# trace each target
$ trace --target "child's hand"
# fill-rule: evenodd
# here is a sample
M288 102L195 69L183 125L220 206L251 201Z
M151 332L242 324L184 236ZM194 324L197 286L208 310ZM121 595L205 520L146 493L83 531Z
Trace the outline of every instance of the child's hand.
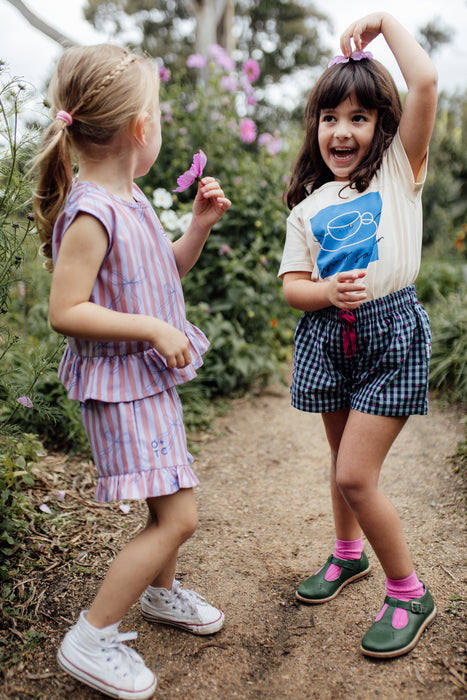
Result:
M198 191L193 206L193 215L198 219L198 224L209 230L221 217L228 209L231 205L231 201L225 197L224 193L218 181L211 177L204 177L198 183Z
M340 40L340 45L344 56L349 57L354 50L351 43L353 39L356 51L361 51L377 36L381 33L384 13L379 12L375 12L353 22L342 34Z
M191 363L191 357L189 343L188 339L185 334L173 326L159 319L153 319L155 326L149 341L154 348L165 358L169 368L183 368Z
M329 300L332 305L342 309L356 309L367 299L365 283L361 280L365 277L365 271L361 270L345 272L339 273L328 281L329 287Z

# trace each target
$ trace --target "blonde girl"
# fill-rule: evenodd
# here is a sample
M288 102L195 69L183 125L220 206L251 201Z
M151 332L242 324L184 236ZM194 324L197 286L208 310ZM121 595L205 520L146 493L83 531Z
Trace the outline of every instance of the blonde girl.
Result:
M79 400L98 473L97 500L146 499L149 515L145 529L123 548L111 565L88 611L82 611L75 626L67 633L58 652L59 663L72 676L112 697L138 699L152 697L157 679L138 654L122 642L137 635L120 635L118 629L120 620L140 596L142 614L147 620L174 625L196 634L211 634L223 627L224 615L193 591L183 590L174 578L179 547L192 535L198 523L193 488L199 482L191 467L192 458L187 449L181 405L174 387L194 377L209 344L202 332L187 321L180 279L197 261L211 228L231 205L213 177L201 178L193 206L193 219L184 235L173 244L168 240L155 213L133 179L147 173L162 147L157 72L153 62L114 45L68 49L60 58L49 89L54 120L46 130L36 162L35 212L49 269L53 269L49 311L51 326L69 339L58 373L71 398Z

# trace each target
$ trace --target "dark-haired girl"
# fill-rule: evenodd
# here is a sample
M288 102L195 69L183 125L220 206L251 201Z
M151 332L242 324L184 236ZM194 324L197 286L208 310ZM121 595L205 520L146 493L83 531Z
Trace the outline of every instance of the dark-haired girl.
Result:
M392 15L377 11L351 24L341 37L342 56L334 57L312 91L307 104L305 139L293 171L288 194L290 213L284 252L280 270L285 298L291 306L304 312L296 328L291 404L302 411L321 412L331 452L331 491L336 539L334 552L319 570L299 585L296 596L303 602L317 604L331 600L349 583L368 575L371 566L363 549L362 531L386 573L386 596L373 625L364 635L361 648L365 655L383 658L398 656L411 650L437 613L427 586L416 575L397 511L377 485L383 461L409 415L427 413L427 385L431 340L428 316L417 299L414 284L420 265L422 234L422 190L426 175L427 151L434 124L437 100L437 78L435 68L423 49ZM395 83L386 69L365 50L367 45L381 33L400 66L408 91L403 110Z

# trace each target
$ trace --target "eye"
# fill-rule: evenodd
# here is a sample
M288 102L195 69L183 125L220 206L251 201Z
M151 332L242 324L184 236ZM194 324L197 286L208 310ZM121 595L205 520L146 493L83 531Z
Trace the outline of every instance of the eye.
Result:
M369 121L368 120L366 116L362 114L356 114L358 115L354 115L353 120L354 121L358 123L365 122Z
M335 117L333 115L329 114L325 114L321 116L321 121L326 123L330 123L334 121L335 121Z

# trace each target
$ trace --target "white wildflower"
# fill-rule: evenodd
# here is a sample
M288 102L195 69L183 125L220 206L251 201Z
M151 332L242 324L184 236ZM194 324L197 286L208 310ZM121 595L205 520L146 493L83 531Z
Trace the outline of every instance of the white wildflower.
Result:
M164 209L170 209L173 203L173 198L171 193L167 190L163 188L157 188L153 193L153 202L156 207L160 207Z

